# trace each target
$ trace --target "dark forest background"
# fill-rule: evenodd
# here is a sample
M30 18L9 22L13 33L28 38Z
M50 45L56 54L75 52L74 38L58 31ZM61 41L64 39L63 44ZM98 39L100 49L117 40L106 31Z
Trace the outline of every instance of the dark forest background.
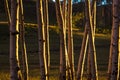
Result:
M106 4L103 5L99 3L101 3L100 1L102 0L97 0L97 25L96 32L99 33L109 33L111 32L112 20L112 16L111 14L112 10L111 11L112 7L111 9L112 5L110 0L109 1L109 2L110 3ZM77 2L79 3L74 3L73 6L73 27L76 27L81 29L82 31L84 28L85 20L84 11L85 7L84 6L84 2ZM25 22L34 23L36 23L36 2L33 0L32 1L28 0L24 0L24 5L23 3L24 8L25 20ZM55 4L54 2L50 0L49 3L49 22L50 20L49 24L54 26L57 25L56 14L55 8ZM4 0L1 0L0 5L0 21L6 21L7 19L5 13ZM9 5L10 7L10 2Z

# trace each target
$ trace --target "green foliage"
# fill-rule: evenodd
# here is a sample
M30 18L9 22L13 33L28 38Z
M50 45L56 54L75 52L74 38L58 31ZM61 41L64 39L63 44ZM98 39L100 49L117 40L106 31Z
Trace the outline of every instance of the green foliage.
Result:
M78 27L81 28L79 29L84 28L84 22L85 24L84 19L84 13L82 12L83 13L79 13L73 14L73 21L72 19L73 23L73 27Z

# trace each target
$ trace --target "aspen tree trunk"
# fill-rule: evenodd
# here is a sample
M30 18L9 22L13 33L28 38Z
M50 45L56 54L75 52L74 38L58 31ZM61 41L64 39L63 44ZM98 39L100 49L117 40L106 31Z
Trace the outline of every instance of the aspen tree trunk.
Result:
M47 71L47 65L46 61L45 48L45 42L44 29L43 15L42 1L43 0L37 0L37 7L36 5L37 11L37 17L38 31L38 38L39 50L38 52L39 54L40 69L40 74L41 80L48 80Z
M61 8L60 1L58 0L56 0L56 4L55 2L56 8L56 13L58 25L60 28L60 80L66 80L66 51L67 53L66 47L65 40L66 42L64 31L64 25L63 16Z
M67 17L67 6L66 1L68 0L63 0L62 12L63 16L64 26L63 25L64 36L66 40L66 34L67 21L66 23ZM69 73L70 69L69 71L70 67L69 63L67 59L69 58L67 56L65 62L66 60L66 79L70 79L70 71ZM65 54L67 54L67 49L65 49ZM65 48L66 46L66 41L65 42Z
M24 80L28 80L28 67L27 54L26 50L25 37L24 38L25 34L24 23L24 17L23 8L23 4L22 0L19 0L20 10L19 14L20 12L20 42L22 54L22 57L23 61L22 59L23 65L23 76Z
M70 65L71 72L72 80L75 80L75 76L74 63L74 57L73 44L73 40L72 27L72 0L68 0L68 53Z
M63 29L64 33L65 45L65 53L66 57L65 55L66 59L66 78L67 80L71 80L72 78L71 72L69 59L68 54L66 40L66 33L67 23L66 19L67 21L67 13L68 15L67 10L67 0L63 0L63 7L62 5L63 9L62 11L63 15L64 26Z
M92 25L93 27L92 21L91 12L90 5L90 1L88 0L86 0L85 3L87 9L88 9L86 13L86 17L88 18L87 21L88 19L89 29L89 45L90 49L91 63L91 68L92 76L92 80L98 80L98 76L97 67L96 54L94 42L94 34L93 29Z
M48 71L48 75L47 73L48 76L48 80L49 79L49 75L50 67L50 55L49 42L49 25L48 12L48 0L44 0L44 15L43 13L44 17L44 21L45 31L45 48L46 54L45 52L46 56L46 62Z
M86 52L88 41L88 23L86 21L85 27L84 36L83 37L81 49L79 57L78 65L76 79L78 80L82 80L84 67L85 60ZM85 11L86 13L86 10Z
M10 27L11 19L10 13L9 9L8 0L4 0L5 9L8 20L8 24Z
M20 67L19 62L18 47L18 41L19 27L19 20L18 22L19 18L19 8L18 1L16 0L11 0L11 16L10 31L10 80L21 80L22 79Z
M63 0L63 11L62 9L63 13L62 11L63 15L64 25L64 33L66 34L66 30L67 24L66 19L67 21L67 6L66 1L68 0ZM66 35L64 36L66 37Z
M119 74L119 66L118 64L119 60L118 62L119 57L118 59L119 54L118 50L119 44L118 45L119 35L119 12L118 14L119 10L119 0L113 0L113 16L112 31L111 39L110 52L109 61L108 72L109 76L108 77L109 80L118 80Z
M88 51L87 60L87 80L91 80L92 78L91 68L91 64L90 51L90 47L88 47ZM88 43L90 43L89 41Z
M92 72L92 78L93 80L97 80L98 79L97 75L98 75L97 71L96 56L95 48L94 43L94 35L93 31L96 31L94 30L93 29L93 23L95 26L95 20L92 24L92 20L93 22L91 15L90 2L86 0L85 3L85 8L86 22L85 33L82 44L81 53L79 59L78 67L77 74L77 80L82 80L83 73L84 67L84 63L86 54L86 50L88 41L88 32L89 34L89 51L88 55L89 61L87 62L90 62L88 65L89 68L91 65L91 69L90 69Z
M92 25L93 29L93 37L95 37L95 33L96 25L96 0L92 0L91 5L90 3L91 7L91 13L92 21L93 27ZM90 42L89 42L88 55L88 60L87 64L88 62L87 68L88 76L87 80L91 80L92 79L91 68L92 68L91 66L91 62L90 58L91 60L90 55L90 48L91 50L90 46ZM94 38L93 39L94 41Z
M86 17L85 29L84 33L82 43L80 54L78 63L77 74L77 80L82 80L83 78L83 73L85 60L87 47L88 43L88 39L89 35L88 37L89 26L87 18L87 15ZM87 9L86 8L87 6L85 4L85 14L86 16Z

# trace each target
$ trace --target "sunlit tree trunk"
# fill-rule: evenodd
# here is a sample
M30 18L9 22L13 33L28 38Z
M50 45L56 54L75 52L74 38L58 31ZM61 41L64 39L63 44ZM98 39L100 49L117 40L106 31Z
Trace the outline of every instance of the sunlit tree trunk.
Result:
M66 65L67 51L66 48L66 40L64 30L64 23L63 16L61 8L60 1L58 0L56 0L56 4L55 2L56 6L56 13L58 25L60 28L60 80L66 80L67 76L66 78L66 68L67 70Z
M88 9L86 13L86 17L88 18L89 30L89 44L90 50L90 54L91 60L90 58L91 62L91 67L92 79L94 80L98 80L98 76L97 67L96 54L96 52L94 42L94 33L92 20L91 13L90 5L90 1L88 0L86 0L85 3L87 9Z
M28 80L28 64L27 57L26 48L25 39L25 35L24 22L24 17L23 8L23 4L22 0L19 0L20 10L19 14L20 12L20 29L19 27L20 31L20 42L22 54L23 70L23 76L24 80Z
M11 16L10 31L10 80L21 80L22 79L20 67L19 62L18 47L18 42L19 28L19 5L17 4L19 4L17 0L11 0Z
M90 1L86 0L85 3L85 14L86 18L85 33L83 39L81 50L79 60L77 74L77 80L82 80L84 67L85 60L86 52L88 41L88 36L89 38L89 46L88 50L89 48L88 53L88 61L89 65L88 63L88 69L90 76L91 77L87 79L89 80L91 78L94 80L98 80L97 66L96 57L96 53L95 49L94 40L95 29L94 29L96 25L96 19L92 19L92 17L95 18L97 17L93 17L92 14L93 11L90 9L93 7L90 7ZM96 16L96 13L94 13L94 16Z
M38 31L38 41L39 47L38 51L39 55L40 69L40 74L41 80L47 80L48 79L47 72L47 66L46 61L45 48L45 41L44 28L43 14L42 1L43 0L37 0L37 7L36 5L37 11L37 17Z
M44 15L43 13L44 17L44 21L45 31L45 48L46 54L45 52L46 56L46 61L48 72L47 76L48 74L48 80L49 78L50 65L50 55L49 42L49 25L48 12L48 0L43 0L44 2Z
M63 0L62 11L61 11L63 15L63 19L64 23L63 21L64 25L63 27L64 35L65 40L66 38L66 33L67 23L66 19L67 21L67 2L66 4L67 0ZM67 56L65 62L66 60L66 79L70 79L70 71L69 73L70 69L69 71L70 66L68 60L67 61L68 57ZM67 54L67 49L66 49L65 50L65 54ZM66 48L66 41L65 42L65 48Z
M4 0L5 9L8 20L8 24L9 26L11 22L11 18L9 9L8 0Z
M92 21L93 27L92 25L93 29L93 41L95 36L96 22L96 0L92 0L90 5L91 7L91 13ZM91 61L90 58L91 60L90 53L90 48L91 50L90 45L90 41L89 43L88 54L88 56L87 60L88 58L87 66L87 70L88 76L87 80L91 80L92 78L91 67L92 69L91 65Z
M83 73L85 61L86 53L88 42L88 37L89 39L88 33L89 29L89 25L87 21L89 21L87 19L87 15L86 18L86 20L84 33L83 37L82 44L79 57L78 66L77 70L77 74L76 77L77 75L76 79L79 80L83 80ZM85 4L85 14L86 16L87 9L86 8L87 6Z
M64 31L66 34L67 21L66 23L67 17L67 2L66 4L67 0L63 0L63 9L62 10L64 23ZM65 36L66 38L66 35Z
M68 20L68 53L70 65L71 72L72 80L75 80L75 76L74 63L74 57L73 44L73 40L72 27L72 0L68 0L68 18L67 16Z
M111 80L120 80L118 79L119 77L119 66L118 63L119 65L118 61L119 63L118 59L119 61L118 55L119 57L119 51L118 53L119 49L118 50L119 46L119 43L118 45L119 37L119 3L120 5L119 0L113 0L113 16L112 31L111 39L110 52L109 61L108 72L108 76L109 74L108 79Z
M86 53L88 42L88 25L86 21L85 28L85 29L83 37L81 49L79 58L77 70L76 79L78 80L82 80L83 79L82 76L83 78L83 73L85 60Z

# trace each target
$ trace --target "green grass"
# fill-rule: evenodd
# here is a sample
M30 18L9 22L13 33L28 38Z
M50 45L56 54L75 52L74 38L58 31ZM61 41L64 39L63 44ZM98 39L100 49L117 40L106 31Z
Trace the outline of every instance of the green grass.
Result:
M37 27L31 27L29 26L25 28L25 35L27 51L28 56L29 72L30 80L39 80L40 76L39 63L39 56L37 52L38 50L37 33ZM96 45L97 57L98 68L99 74L99 80L105 80L106 76L108 61L109 50L110 40L110 35L106 34L97 34L96 37L95 41ZM0 57L0 80L9 80L9 27L6 25L0 25ZM50 76L50 80L58 80L59 76L59 33L58 28L54 27L50 27L50 42L51 60L51 65ZM78 29L74 29L74 44L75 62L75 68L77 68L77 66L79 55L80 50L82 41L83 33L81 33ZM19 50L20 54L22 53ZM86 68L86 65L85 66Z

